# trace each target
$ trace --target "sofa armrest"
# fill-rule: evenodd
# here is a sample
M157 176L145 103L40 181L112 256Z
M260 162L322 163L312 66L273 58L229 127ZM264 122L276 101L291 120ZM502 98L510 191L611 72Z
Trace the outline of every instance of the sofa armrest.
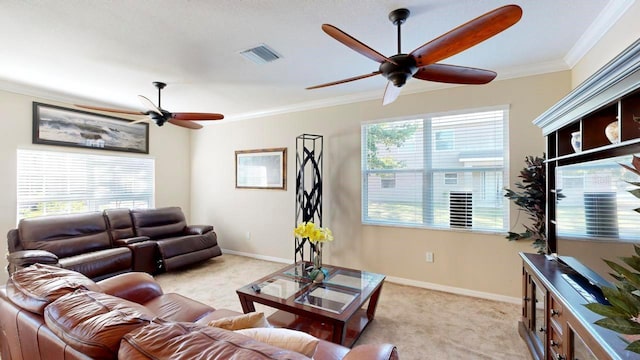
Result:
M388 344L366 344L357 346L347 353L343 360L399 360L397 349L394 345Z
M131 237L129 238L119 239L114 241L115 245L119 247L124 246L129 246L129 245L138 243L146 241L151 239L147 236L139 236L135 237Z
M213 226L209 225L189 225L185 227L184 233L187 235L202 235L211 231L213 231Z
M26 267L36 263L54 265L58 264L58 257L54 254L48 251L44 250L22 250L7 254L8 263L17 267Z
M155 281L151 275L141 272L130 272L117 275L98 282L98 284L104 293L105 293L138 303L143 304L163 294L163 292L159 284Z

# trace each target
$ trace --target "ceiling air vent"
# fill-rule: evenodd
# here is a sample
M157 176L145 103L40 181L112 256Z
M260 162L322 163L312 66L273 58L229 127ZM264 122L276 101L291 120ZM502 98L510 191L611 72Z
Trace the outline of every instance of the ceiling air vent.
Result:
M271 62L280 58L281 56L277 54L274 50L263 44L260 44L259 46L246 50L242 51L240 54L251 61L257 64L262 64L266 63Z

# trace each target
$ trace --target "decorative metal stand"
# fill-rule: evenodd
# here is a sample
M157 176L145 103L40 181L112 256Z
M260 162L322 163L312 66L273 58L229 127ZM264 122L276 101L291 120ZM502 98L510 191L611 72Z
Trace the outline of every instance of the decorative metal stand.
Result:
M296 138L296 166L297 170L296 181L296 199L295 222L296 226L304 222L314 222L317 226L322 227L322 174L323 152L323 137L320 135L302 134ZM305 238L301 239L295 238L294 261L307 261L313 265L314 260L314 245ZM305 260L305 244L308 244L309 258Z

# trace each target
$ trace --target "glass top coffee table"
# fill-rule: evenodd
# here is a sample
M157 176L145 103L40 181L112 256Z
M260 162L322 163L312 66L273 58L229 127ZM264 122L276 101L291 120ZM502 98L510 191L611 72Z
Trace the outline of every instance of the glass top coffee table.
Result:
M273 326L299 330L328 341L351 347L374 317L379 296L385 276L380 274L328 265L323 268L328 271L328 275L323 283L314 283L304 275L303 267L309 264L297 263L285 267L237 290L244 313L255 311L254 302L279 310L267 318Z

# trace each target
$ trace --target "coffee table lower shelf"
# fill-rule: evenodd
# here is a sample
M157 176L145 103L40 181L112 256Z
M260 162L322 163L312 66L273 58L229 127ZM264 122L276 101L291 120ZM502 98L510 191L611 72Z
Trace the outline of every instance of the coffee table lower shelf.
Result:
M317 338L332 342L336 342L334 338L334 325L328 322L323 322L286 312L286 311L279 310L267 318L269 322L272 326L302 331L309 334ZM344 332L344 340L341 344L351 348L358 339L371 320L368 318L366 309L359 309L347 323Z

